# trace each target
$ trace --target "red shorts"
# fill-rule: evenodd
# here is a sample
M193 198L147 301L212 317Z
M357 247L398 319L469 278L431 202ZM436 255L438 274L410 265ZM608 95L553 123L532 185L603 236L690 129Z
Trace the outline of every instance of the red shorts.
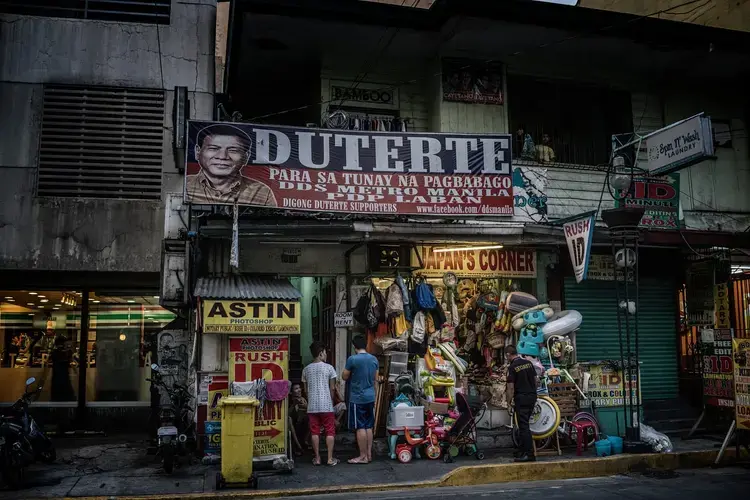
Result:
M310 431L312 435L320 435L321 427L325 429L326 436L335 436L335 413L308 413L309 425Z

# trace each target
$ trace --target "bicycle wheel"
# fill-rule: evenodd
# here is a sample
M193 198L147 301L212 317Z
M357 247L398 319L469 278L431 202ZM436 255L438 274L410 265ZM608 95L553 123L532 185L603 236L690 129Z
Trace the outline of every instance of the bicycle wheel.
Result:
M579 412L572 418L572 422L590 422L594 427L586 429L586 442L589 447L593 447L597 437L600 433L598 422L592 414L587 412ZM576 433L577 433L576 429L571 426L570 431L570 436L573 442L575 443L577 439Z

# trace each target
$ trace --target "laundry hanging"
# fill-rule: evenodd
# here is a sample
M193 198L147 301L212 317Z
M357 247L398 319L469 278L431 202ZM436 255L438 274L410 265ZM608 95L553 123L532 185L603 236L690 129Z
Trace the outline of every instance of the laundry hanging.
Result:
M340 113L336 112L336 120L326 120L324 126L328 128L369 131L390 132L407 132L409 119L390 115L373 114L344 111Z

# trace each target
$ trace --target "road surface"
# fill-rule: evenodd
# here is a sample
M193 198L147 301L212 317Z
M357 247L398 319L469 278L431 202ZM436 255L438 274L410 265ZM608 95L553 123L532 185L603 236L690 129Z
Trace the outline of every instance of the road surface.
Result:
M669 473L650 473L598 478L518 483L507 483L483 486L452 488L431 488L384 492L346 493L323 496L327 500L342 500L355 498L359 500L408 500L412 499L455 500L485 498L504 498L510 500L598 500L602 499L623 500L677 499L682 500L735 499L750 498L750 468L739 468L686 470ZM321 496L293 497L297 500L321 500Z

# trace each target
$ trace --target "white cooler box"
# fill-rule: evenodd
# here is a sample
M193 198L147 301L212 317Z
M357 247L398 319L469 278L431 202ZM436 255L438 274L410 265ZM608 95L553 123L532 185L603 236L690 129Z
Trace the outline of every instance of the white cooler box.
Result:
M389 427L396 428L401 428L405 427L414 428L422 428L424 425L424 406L404 406L393 407L390 411L390 423Z

